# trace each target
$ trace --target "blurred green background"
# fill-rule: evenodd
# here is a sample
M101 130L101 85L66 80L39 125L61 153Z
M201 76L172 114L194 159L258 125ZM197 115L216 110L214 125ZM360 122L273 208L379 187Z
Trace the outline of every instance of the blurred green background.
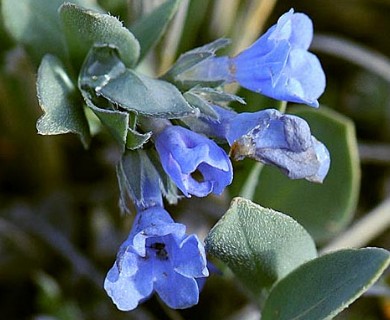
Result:
M0 21L0 273L0 319L242 319L258 315L243 290L229 275L211 277L202 292L199 305L191 309L178 312L167 309L154 297L132 313L118 312L102 287L105 274L114 261L117 250L131 226L132 216L121 216L118 204L119 193L115 173L115 165L120 153L106 132L100 132L94 136L89 150L85 150L76 135L48 136L37 136L35 125L42 112L37 102L35 87L37 63L31 59L24 48L13 41ZM359 146L361 165L361 186L355 219L360 218L388 197L390 186L390 0L302 0L298 1L248 0L192 0L183 2L181 10L166 36L142 66L147 72L159 74L167 68L180 53L223 36L231 37L233 41L231 53L235 53L249 44L264 30L276 22L278 17L291 8L309 15L313 19L316 35L312 49L320 58L327 76L327 90L320 99L321 103L351 118L355 123ZM228 193L220 198L183 200L178 206L169 209L179 221L186 223L190 231L196 232L203 238L231 201ZM338 319L390 319L390 298L370 297L363 297ZM99 4L128 25L140 14L162 1L100 0ZM390 235L388 231L380 234L369 245L390 249ZM263 101L257 96L242 92L249 101Z

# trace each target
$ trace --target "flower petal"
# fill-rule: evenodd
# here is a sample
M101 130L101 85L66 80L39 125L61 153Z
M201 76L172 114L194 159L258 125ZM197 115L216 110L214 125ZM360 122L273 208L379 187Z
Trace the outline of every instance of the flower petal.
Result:
M308 49L312 40L313 36L313 25L311 19L306 15L302 13L294 13L293 8L279 18L275 29L270 36L268 40L288 40L292 44L294 48L300 48L306 50Z
M168 212L161 207L153 207L138 213L133 223L133 228L129 235L128 239L124 244L131 244L134 251L138 253L140 256L145 257L146 253L146 240L151 237L159 237L171 234L179 239L183 238L185 234L185 226L182 224L174 223Z
M224 150L211 140L204 136L179 126L169 126L157 135L155 145L160 157L161 162L164 169L184 195L188 197L192 194L200 197L205 196L212 192L220 194L224 189L232 180L232 168L230 160ZM197 171L202 175L198 180L194 175Z
M329 154L325 146L314 138L306 121L296 116L283 114L275 110L264 110L254 113L247 113L239 114L233 119L229 123L228 135L227 139L232 146L230 154L233 159L238 160L248 157L267 164L271 164L276 166L286 174L290 179L299 179L304 178L310 181L318 182L322 182L328 172L330 161ZM243 136L237 136L244 132Z
M320 165L315 175L308 177L306 177L306 180L313 182L322 183L328 173L330 166L330 156L329 152L325 146L320 142L315 139L317 138L312 137L313 141L314 148Z
M179 255L175 254L172 258L173 260L174 270L184 276L191 277L207 277L209 274L208 270L206 266L206 257L204 248L201 244L198 238L194 235L189 235L180 245L180 252L179 250L174 253L181 253Z
M136 308L138 304L149 297L153 291L153 283L150 270L148 270L150 266L146 263L142 263L142 261L138 261L138 267L137 265L138 273L130 277L121 273L116 264L109 271L104 283L104 288L113 301L117 306L119 310L126 311L132 310Z
M166 268L164 264L156 264L154 272L156 280L155 285L155 290L158 294L161 299L170 307L174 309L181 309L188 308L198 303L199 297L199 289L196 280L193 278L186 277L180 274L169 268Z

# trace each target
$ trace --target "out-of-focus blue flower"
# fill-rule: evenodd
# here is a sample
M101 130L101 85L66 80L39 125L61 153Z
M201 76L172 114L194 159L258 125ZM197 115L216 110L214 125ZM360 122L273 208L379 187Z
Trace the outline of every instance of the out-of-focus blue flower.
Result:
M200 197L205 196L212 192L216 194L221 194L226 186L230 184L233 176L231 163L229 158L223 149L219 147L216 143L204 136L187 129L180 126L168 126L157 135L155 145L160 157L161 163L166 172L176 184L186 197L190 197L191 194Z
M161 207L154 207L138 213L129 236L120 248L115 263L108 273L104 283L104 288L120 310L126 311L135 309L140 303L147 299L155 292L170 307L176 309L188 308L198 303L199 291L197 280L209 276L204 248L196 235L185 235L185 226L174 222L167 212Z
M309 17L301 13L295 13L292 9L280 17L277 24L273 26L253 44L235 57L231 58L224 56L207 59L186 72L188 74L179 76L184 79L189 78L194 80L236 82L248 89L265 95L275 99L307 104L314 107L318 107L318 98L325 90L325 76L318 58L308 51L313 35L313 26Z
M239 160L245 157L249 157L267 164L271 164L276 166L280 169L291 179L300 179L304 178L310 181L317 182L322 182L327 174L330 164L330 158L329 153L325 146L311 135L310 129L306 121L296 116L282 114L278 111L273 109L269 109L253 113L243 113L239 114L228 123L228 126L226 138L231 146L231 155L234 159Z

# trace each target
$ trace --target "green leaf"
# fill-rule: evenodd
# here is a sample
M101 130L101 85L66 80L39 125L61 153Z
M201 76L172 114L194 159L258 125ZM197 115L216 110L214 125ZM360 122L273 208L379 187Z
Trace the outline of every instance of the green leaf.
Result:
M86 60L81 71L79 81L79 87L85 89L94 90L96 95L103 97L112 103L124 109L141 115L165 118L178 118L196 114L197 110L190 106L176 87L167 82L138 74L131 70L126 68L117 55L117 49L110 45L99 45L93 47Z
M141 147L149 140L152 135L152 132L142 133L140 133L133 129L129 128L128 133L126 139L126 148L132 150L133 150L137 149Z
M234 198L229 209L212 229L206 239L206 250L211 254L226 263L243 283L255 296L259 296L272 286L275 282L303 263L316 257L316 249L313 241L305 229L290 217L274 210L264 208L244 198Z
M85 9L70 3L66 3L60 7L60 16L65 33L72 61L76 61L77 66L81 66L82 62L89 51L94 44L109 44L117 46L121 60L129 67L134 66L138 60L140 51L139 44L137 40L129 30L125 28L119 20L109 15L99 13L95 11Z
M134 25L129 28L133 33L140 43L141 47L140 56L141 60L148 52L160 39L164 33L169 23L173 17L177 10L182 0L167 0L153 11L149 14L136 21Z
M63 59L66 55L66 50L61 33L60 26L56 17L58 8L63 1L59 0L48 1L42 0L22 0L18 1L10 0L2 0L2 12L4 23L8 31L16 41L25 45L37 62L47 53L51 53Z
M98 94L104 97L113 103L117 104L126 110L148 116L167 118L179 118L196 114L196 109L192 108L183 97L178 89L170 83L138 74L128 68L124 73L115 78L112 78L107 84L97 91Z
M115 46L104 44L97 44L93 46L85 60L79 75L79 88L95 91L98 91L112 79L122 74L126 71L126 67L120 59L118 50Z
M55 55L63 60L67 57L67 52L63 35L58 17L58 9L65 0L20 0L16 1L12 0L3 0L1 6L4 23L8 31L16 41L24 45L37 63L41 60L44 55L48 53ZM73 2L91 8L99 9L93 2L85 0L78 0Z
M39 103L45 114L37 120L37 129L39 134L46 135L64 134L70 132L80 135L81 140L85 147L89 146L90 139L90 135L88 123L84 113L82 100L72 82L66 73L62 64L59 59L51 55L46 55L42 61L38 71L37 86L37 92Z
M303 180L290 180L273 167L265 166L261 171L253 201L286 213L302 224L317 241L323 242L331 238L342 230L351 220L357 204L360 182L359 158L357 148L357 142L353 123L347 118L329 109L323 107L317 110L306 108L295 108L293 113L303 118L308 122L315 137L326 145L329 150L331 158L330 170L323 184L316 184Z
M127 142L127 138L129 125L129 113L117 110L113 110L101 108L95 105L90 94L85 90L81 90L84 99L87 105L96 115L102 123L120 145L122 151L124 151Z
M365 248L363 249L351 249L334 252L310 261L299 267L276 284L265 303L262 315L262 320L289 320L293 319L306 320L315 320L331 319L343 310L363 293L375 282L390 263L390 256L387 250L376 248Z
M189 50L197 45L197 41L204 31L203 27L210 21L210 3L214 2L210 0L204 0L200 1L189 1L187 12L191 14L187 14L183 28L179 46L178 52L184 52Z

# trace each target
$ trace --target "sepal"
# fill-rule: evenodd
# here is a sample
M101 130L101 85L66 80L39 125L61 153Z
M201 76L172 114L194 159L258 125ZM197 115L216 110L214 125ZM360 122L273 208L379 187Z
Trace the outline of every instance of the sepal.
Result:
M215 87L222 84L224 81L217 80L207 81L196 81L186 80L187 76L183 76L186 72L190 72L190 69L203 62L210 58L215 57L215 52L225 47L230 44L230 40L225 38L220 38L210 43L200 47L196 48L185 53L181 55L174 65L161 78L173 83L182 89L189 88L193 87L197 85L202 84L202 86L213 86Z
M138 211L149 207L158 206L162 207L163 203L162 194L160 189L161 181L160 176L144 150L131 151L127 150L122 156L117 166L117 175L120 192L120 206L123 212L128 212L130 211L126 203L127 197L131 199Z

